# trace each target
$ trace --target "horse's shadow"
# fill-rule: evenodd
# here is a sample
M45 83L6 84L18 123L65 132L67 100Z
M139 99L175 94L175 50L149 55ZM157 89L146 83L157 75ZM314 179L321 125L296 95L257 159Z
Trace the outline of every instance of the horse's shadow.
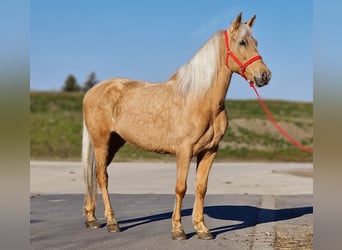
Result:
M282 221L300 217L304 215L313 213L313 206L278 209L268 209L251 206L229 206L221 205L219 206L208 206L204 208L204 213L212 218L220 220L241 221L241 223L230 225L211 228L210 229L214 238L218 235L226 232L255 226L264 223ZM163 213L147 216L119 221L122 231L145 224L163 220L171 219L172 215L172 212ZM182 209L182 216L192 216L192 209ZM193 236L195 233L186 234L188 238ZM130 224L126 226L125 224Z

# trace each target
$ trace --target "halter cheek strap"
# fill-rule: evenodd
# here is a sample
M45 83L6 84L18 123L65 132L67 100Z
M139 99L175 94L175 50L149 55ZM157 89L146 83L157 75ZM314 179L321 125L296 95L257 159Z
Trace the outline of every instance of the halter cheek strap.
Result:
M227 52L226 53L226 64L229 70L229 66L228 61L230 56L239 66L240 68L240 74L246 81L247 79L247 77L245 75L245 71L247 67L248 66L254 62L260 59L262 59L263 58L259 55L253 57L244 63L241 62L234 54L230 49L229 43L228 32L226 29L224 33L226 48Z

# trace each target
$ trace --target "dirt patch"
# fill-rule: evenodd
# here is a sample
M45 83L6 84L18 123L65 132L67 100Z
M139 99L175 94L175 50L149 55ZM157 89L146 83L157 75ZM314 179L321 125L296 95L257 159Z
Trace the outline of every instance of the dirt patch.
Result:
M220 144L220 148L231 147L229 148L238 149L250 149L262 151L263 150L267 150L271 148L272 147L268 147L262 144L255 143L253 144L244 143L233 141L225 142L227 141L221 141Z
M240 118L238 119L232 119L230 122L230 126L232 126L233 131L238 133L239 132L234 130L239 127L249 130L253 131L258 134L269 134L277 138L281 138L283 137L270 121L262 119L250 119ZM313 137L313 129L312 124L305 125L305 123L300 123L301 125L295 123L287 122L279 122L279 125L289 134L294 138L299 141L309 138Z
M274 126L270 121L263 119L255 119L237 118L229 121L229 130L227 138L220 143L221 148L229 147L233 149L245 149L261 151L267 151L274 150L275 147L287 147L287 141L284 137ZM279 124L288 134L299 142L306 142L306 146L313 147L313 127L311 121L302 121L300 122L280 122Z
M290 170L272 170L272 173L276 173L287 174L296 176L301 177L306 177L313 178L313 169L294 169Z
M309 224L301 225L294 225L282 223L277 225L276 228L274 248L277 250L286 250L291 249L306 250L313 249L313 225L307 225Z

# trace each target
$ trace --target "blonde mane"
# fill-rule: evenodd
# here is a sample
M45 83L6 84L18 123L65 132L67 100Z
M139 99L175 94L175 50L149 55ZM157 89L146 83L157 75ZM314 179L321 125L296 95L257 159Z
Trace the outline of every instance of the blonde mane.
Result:
M185 96L190 93L199 96L203 95L208 89L211 85L216 75L219 64L219 48L221 31L214 34L199 50L192 58L188 63L181 67L177 73L176 72L177 78L179 91Z

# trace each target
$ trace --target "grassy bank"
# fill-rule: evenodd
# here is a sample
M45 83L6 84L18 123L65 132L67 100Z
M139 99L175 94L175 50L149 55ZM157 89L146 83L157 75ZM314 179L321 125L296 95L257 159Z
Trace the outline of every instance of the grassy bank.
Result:
M31 92L30 117L30 153L31 159L40 160L80 160L81 150L82 122L82 93L42 92ZM267 119L258 101L228 100L226 104L229 120L229 128L221 143L217 159L221 160L244 161L256 160L269 161L312 161L312 154L301 151L285 140ZM274 116L286 131L306 146L313 146L313 116L312 103L277 101L266 101L268 106ZM126 144L118 153L115 159L117 161L153 160L173 160L174 156L145 152Z

